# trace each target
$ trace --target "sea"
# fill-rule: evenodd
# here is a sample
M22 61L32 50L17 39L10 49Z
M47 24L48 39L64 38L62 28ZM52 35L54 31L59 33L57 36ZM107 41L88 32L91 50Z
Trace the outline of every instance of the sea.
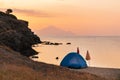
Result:
M77 52L77 47L79 47L80 56L81 54L85 59L86 55L88 49L91 59L92 60L86 61L88 65L88 66L92 67L96 67L113 68L120 68L120 36L78 36L76 37L41 37L39 38L43 41L49 41L55 43L55 42L62 43L64 44L60 45L46 45L40 44L36 47L33 47L35 50L39 52L39 54L37 56L40 58L32 58L33 60L46 63L49 64L58 65L59 67L61 60L62 62L62 60L68 53L73 52ZM66 43L72 43L68 45ZM58 57L58 59L55 58Z

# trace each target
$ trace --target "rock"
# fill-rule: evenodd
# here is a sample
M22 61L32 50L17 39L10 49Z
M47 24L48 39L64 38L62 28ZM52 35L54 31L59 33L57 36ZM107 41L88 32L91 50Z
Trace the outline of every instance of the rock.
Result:
M32 30L28 28L28 22L26 21L17 19L17 17L11 14L5 14L4 12L0 12L0 44L5 45L16 51L21 53L23 55L28 57L39 53L37 52L36 51L32 49L32 45L34 45L40 43L41 43L40 38L31 31Z
M69 42L67 43L65 44L67 45L71 45L71 43Z
M60 59L58 58L60 57L56 57L56 60Z
M64 43L53 42L55 43L48 41L42 41L42 44L45 45L62 45Z
M37 56L32 56L32 58L40 58Z
M5 13L0 11L0 17L9 18L17 19L17 17L12 14L5 14Z

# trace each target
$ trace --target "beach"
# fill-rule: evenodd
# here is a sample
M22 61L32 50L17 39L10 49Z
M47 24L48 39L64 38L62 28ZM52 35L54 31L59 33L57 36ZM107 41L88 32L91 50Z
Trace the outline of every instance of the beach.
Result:
M74 69L75 71L82 72L87 72L91 74L92 74L105 78L109 80L120 80L120 69L115 68L117 69L113 68L107 68L93 67L87 67L89 68L81 69Z

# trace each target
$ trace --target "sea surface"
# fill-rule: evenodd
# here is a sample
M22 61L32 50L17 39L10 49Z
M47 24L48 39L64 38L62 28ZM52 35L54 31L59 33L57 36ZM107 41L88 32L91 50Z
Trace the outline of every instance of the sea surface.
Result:
M87 50L89 51L91 59L87 64L92 67L99 67L116 68L120 68L120 37L118 36L108 36L104 37L100 36L87 36L89 37L85 36L86 37L82 36L83 37L79 36L81 37L40 37L42 41L46 41L55 42L63 43L63 45L43 45L39 44L38 47L32 47L39 52L38 56L40 57L37 59L33 59L33 60L41 62L49 63L50 64L59 65L61 61L64 57L66 55L71 52L75 52L77 51L77 47L79 47L80 54L85 58ZM66 43L67 43L69 42L72 44L70 45L66 45ZM58 61L57 59L56 61L56 57L59 57Z

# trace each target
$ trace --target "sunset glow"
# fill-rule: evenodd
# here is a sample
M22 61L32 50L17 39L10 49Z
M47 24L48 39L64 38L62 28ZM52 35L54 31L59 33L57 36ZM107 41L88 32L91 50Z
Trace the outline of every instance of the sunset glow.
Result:
M0 0L0 5L1 5L0 9L1 11L5 11L8 7L9 8L13 9L13 14L15 14L19 19L23 19L29 21L29 27L35 31L35 30L39 30L45 27L51 26L52 25L60 28L66 31L70 31L78 35L86 35L105 36L120 36L120 1L118 0Z

